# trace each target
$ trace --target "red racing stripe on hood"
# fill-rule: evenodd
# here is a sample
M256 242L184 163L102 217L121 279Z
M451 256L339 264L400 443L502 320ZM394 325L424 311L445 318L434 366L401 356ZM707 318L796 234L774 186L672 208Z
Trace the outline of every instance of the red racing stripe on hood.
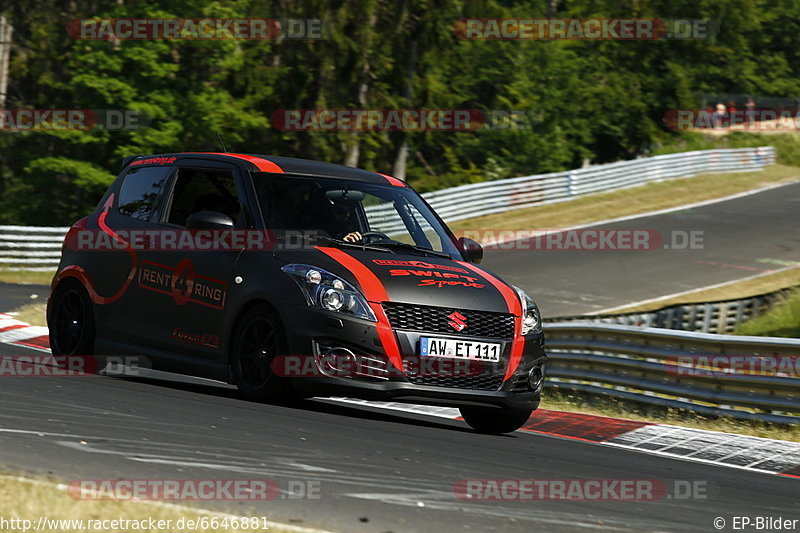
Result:
M375 274L358 260L340 249L316 246L316 249L324 253L350 271L356 279L378 321L376 327L381 344L387 357L398 370L403 371L402 358L398 343L387 317L380 303L389 299L385 287Z
M471 270L491 283L500 293L504 299L509 313L514 314L515 331L511 349L510 359L504 379L504 381L511 378L521 362L524 350L525 340L521 335L522 321L522 304L516 291L506 284L484 270L471 263L456 261L457 263Z

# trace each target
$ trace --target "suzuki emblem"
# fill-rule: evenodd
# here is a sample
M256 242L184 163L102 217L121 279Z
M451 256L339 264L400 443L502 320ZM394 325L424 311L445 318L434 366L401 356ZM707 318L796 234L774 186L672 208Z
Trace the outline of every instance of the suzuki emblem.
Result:
M457 331L461 331L467 327L466 317L460 313L455 311L446 318L452 319L447 323Z

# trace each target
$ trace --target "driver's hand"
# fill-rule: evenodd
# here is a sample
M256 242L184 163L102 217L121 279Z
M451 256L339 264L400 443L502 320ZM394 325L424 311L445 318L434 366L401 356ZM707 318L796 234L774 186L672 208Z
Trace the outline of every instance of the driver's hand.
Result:
M344 241L349 242L355 243L361 241L362 239L362 235L358 232L352 232L348 234L343 238Z

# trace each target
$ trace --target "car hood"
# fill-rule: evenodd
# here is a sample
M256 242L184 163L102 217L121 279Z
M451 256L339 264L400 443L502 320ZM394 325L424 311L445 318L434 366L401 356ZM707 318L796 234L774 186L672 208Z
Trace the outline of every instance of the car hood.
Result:
M312 265L329 271L341 277L360 289L369 301L379 303L384 300L395 302L469 310L476 310L520 314L519 298L513 288L494 275L474 264L442 258L400 253L386 253L355 248L334 248L321 246L311 250L277 252L276 256L287 263L296 263Z

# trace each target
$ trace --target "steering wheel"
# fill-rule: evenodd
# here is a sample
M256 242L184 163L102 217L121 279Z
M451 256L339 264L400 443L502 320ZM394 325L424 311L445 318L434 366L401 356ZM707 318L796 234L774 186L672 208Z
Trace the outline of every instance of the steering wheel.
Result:
M374 242L378 240L392 240L385 233L378 231L368 231L361 234L363 242L368 243Z

